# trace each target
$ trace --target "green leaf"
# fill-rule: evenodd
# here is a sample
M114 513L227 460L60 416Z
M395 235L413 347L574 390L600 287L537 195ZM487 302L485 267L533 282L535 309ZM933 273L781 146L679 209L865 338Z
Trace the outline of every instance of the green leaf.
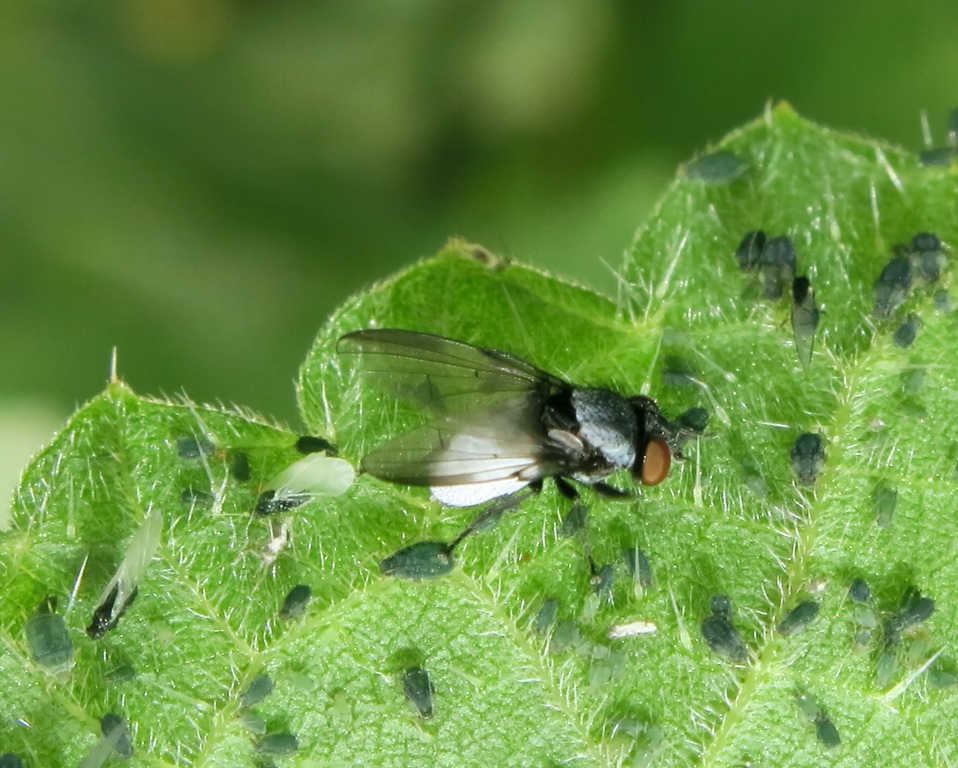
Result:
M419 542L451 542L476 512L441 508L427 493L361 477L343 497L314 500L275 519L251 514L261 489L294 459L296 436L243 413L142 399L118 382L80 411L26 472L14 503L13 526L0 543L0 691L7 703L0 743L41 765L76 764L99 743L101 715L115 711L129 724L135 751L130 765L419 765L823 765L946 765L958 755L955 678L958 607L958 522L951 505L958 481L958 356L954 346L955 316L933 292L950 287L951 267L934 286L918 279L888 318L874 318L875 287L894 245L926 230L957 243L956 176L895 148L820 129L780 105L680 172L625 259L616 302L459 241L347 302L321 331L301 370L298 393L306 431L333 439L349 462L425 417L377 390L333 350L341 333L368 326L410 328L506 350L577 383L652 395L670 416L701 406L712 416L704 437L692 442L666 482L623 502L583 496L591 509L578 537L561 533L570 505L551 486L458 546L450 574L417 582L382 576L379 561ZM790 236L821 311L810 357L791 327L790 286L781 299L767 299L760 273L740 271L735 252L747 230ZM164 509L164 536L129 611L106 637L93 642L83 632L96 601L149 508ZM53 673L32 662L23 629L47 595L56 595L75 648L75 666ZM825 462L802 484L793 469L792 448L803 433L821 435ZM748 661L714 651L700 630L710 615L712 628L729 620L748 650ZM313 594L300 619L278 618L286 594L301 583ZM252 710L241 708L243 693L263 674L276 685ZM596 568L612 566L611 592L595 593L583 536ZM180 438L210 440L208 455L184 459L176 449ZM922 319L911 347L896 345L895 332L910 314ZM868 603L852 603L847 588L858 577L871 585ZM250 480L230 475L232 454L249 456ZM653 575L629 573L639 548ZM262 745L276 743L296 753L265 755ZM418 683L412 698L404 681L414 669Z

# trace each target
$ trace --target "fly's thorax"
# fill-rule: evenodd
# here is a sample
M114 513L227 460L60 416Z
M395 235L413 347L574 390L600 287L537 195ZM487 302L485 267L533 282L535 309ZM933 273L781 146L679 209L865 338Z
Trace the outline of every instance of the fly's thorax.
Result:
M597 388L574 389L571 397L576 419L579 425L578 435L582 441L604 457L613 470L632 467L636 460L636 438L639 426L635 410L626 399L608 390Z

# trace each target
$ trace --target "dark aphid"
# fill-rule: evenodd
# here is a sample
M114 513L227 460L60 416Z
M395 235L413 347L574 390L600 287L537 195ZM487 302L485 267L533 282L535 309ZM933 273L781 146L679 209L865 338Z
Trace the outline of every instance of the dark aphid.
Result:
M193 437L187 438L179 438L176 444L178 456L182 459L190 460L213 455L216 451L216 446L210 441L206 439Z
M911 247L911 259L913 272L917 278L927 283L935 283L940 277L941 269L945 262L945 258L942 252L942 244L939 238L932 233L924 232L915 235L912 240Z
M879 483L876 487L873 496L873 506L876 523L879 527L886 527L891 521L897 505L898 497L898 491L896 487L888 485L884 483Z
M131 664L123 664L107 672L104 676L105 681L112 684L119 684L133 681L137 675L135 667Z
M713 614L703 621L701 629L703 637L714 652L737 662L743 662L747 660L747 650L740 638L736 629L727 618L719 615Z
M397 551L380 562L380 570L384 575L404 579L420 580L438 577L448 573L454 568L454 558L450 545L443 542L419 542Z
M428 334L392 329L372 329L344 334L336 348L341 355L357 355L364 371L400 397L418 402L432 411L432 421L389 442L363 457L362 470L376 477L400 484L430 487L435 498L448 506L471 506L510 495L550 477L568 479L601 490L609 488L603 481L617 470L627 469L646 486L664 481L679 436L652 399L641 396L625 397L606 389L576 387L510 354Z
M306 585L297 585L290 590L286 597L280 610L280 618L287 621L295 620L301 618L305 613L308 603L311 598L312 594L310 587Z
M870 588L867 582L861 578L857 578L850 584L848 594L850 599L854 602L859 603L866 603L870 598Z
M235 479L240 482L245 482L249 480L251 476L249 457L245 452L238 451L232 453L230 457L230 472Z
M154 507L149 512L146 519L134 534L114 575L103 591L93 612L91 622L86 631L91 638L97 639L116 627L121 618L132 604L138 593L138 583L158 548L162 532L163 517L158 507Z
M295 735L285 732L280 732L267 735L259 739L256 743L256 749L261 755L278 756L286 756L294 754L298 751L299 747L298 741Z
M303 435L298 438L295 444L296 450L303 454L319 453L321 452L327 455L336 455L338 452L337 447L324 438L316 436Z
M835 748L840 745L841 741L839 734L836 727L826 715L823 715L815 720L816 735L820 743L827 749Z
M121 741L126 738L132 752L132 745L129 741L129 734L125 724L120 720L118 724L110 724L109 730L105 730L102 737L90 752L80 761L78 768L100 768L111 758Z
M547 634L551 629L555 623L558 611L558 601L554 598L548 598L539 609L533 624L534 631L538 634L543 635Z
M412 667L404 673L402 682L405 696L423 718L431 718L433 714L433 698L434 688L430 679L428 672L420 667Z
M577 501L563 518L560 532L563 537L569 537L578 533L584 529L588 518L588 507Z
M817 617L820 607L819 603L813 600L807 600L800 603L788 613L786 617L777 625L776 629L778 633L787 637L798 633L802 631Z
M790 455L793 469L802 485L813 485L825 463L824 441L820 435L812 433L804 433L798 437L791 450Z
M649 561L645 552L636 546L625 549L625 559L627 567L631 575L638 580L638 584L644 592L652 589L654 585L653 575Z
M748 654L747 650L731 620L731 602L726 595L718 595L712 598L711 604L712 614L704 620L701 626L702 635L712 650L716 653L737 662L743 662L747 660Z
M103 716L100 721L101 734L106 738L113 738L114 729L119 729L120 733L112 748L121 758L126 759L132 757L134 750L132 740L127 726L122 717L113 713L108 713Z
M923 596L915 587L909 587L903 596L901 609L896 616L896 621L899 629L903 630L918 623L922 623L929 619L934 612L935 604L933 599Z
M0 756L0 768L23 768L23 763L19 756L14 753L6 753Z
M758 268L764 284L766 298L775 300L781 297L786 286L790 284L794 278L797 264L797 257L794 245L788 236L779 236L767 240L759 261Z
M260 496L254 509L258 515L267 515L293 509L315 498L337 496L345 492L354 483L355 471L350 463L342 459L328 456L322 453L311 453L285 468L268 483L265 491Z
M694 407L687 410L678 416L675 421L675 425L680 429L696 433L702 433L706 429L709 419L709 414L708 410L702 407Z
M950 300L950 296L947 290L943 288L938 288L933 295L933 301L937 310L942 313L948 313L952 311L952 305Z
M893 335L893 342L896 347L903 348L909 348L914 342L918 331L922 324L921 320L917 315L909 314L906 319L895 331Z
M73 645L65 620L55 612L57 601L54 596L46 598L40 605L35 613L27 622L24 629L26 639L33 661L45 668L55 671L65 668L73 661Z
M686 165L684 170L687 178L701 181L712 184L719 184L731 182L744 174L749 166L747 161L729 150L720 150L696 158Z
M927 232L921 232L914 235L912 239L911 246L912 251L917 253L930 252L939 252L942 248L942 243L939 237L933 233Z
M892 258L883 269L875 286L875 303L873 311L874 316L879 319L888 317L894 310L904 302L912 282L911 264L908 257L900 255Z
M815 334L819 322L820 316L815 300L814 292L807 277L801 276L794 279L792 285L792 299L791 320L796 350L803 365L807 367L810 363L813 351Z
M955 147L947 146L922 150L919 154L919 160L920 164L926 167L945 167L949 166L958 153Z
M271 694L274 688L274 681L267 675L258 675L250 684L241 697L240 706L243 708L249 708L254 706Z
M754 230L746 233L738 247L735 255L741 271L751 271L758 268L762 254L765 248L767 237L765 232L761 230Z
M614 572L613 565L607 564L597 568L594 563L590 562L591 568L590 584L591 588L594 593L603 597L608 597L611 593Z

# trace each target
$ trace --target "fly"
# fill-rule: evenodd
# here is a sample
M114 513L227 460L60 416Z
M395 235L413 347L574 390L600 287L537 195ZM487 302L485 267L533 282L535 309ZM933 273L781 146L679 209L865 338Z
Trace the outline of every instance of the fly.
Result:
M448 506L465 507L516 494L524 489L538 490L546 478L553 478L565 496L577 496L572 480L607 496L627 496L604 481L618 470L630 470L636 481L653 486L666 479L673 454L681 459L681 441L689 431L670 424L650 397L623 396L605 388L577 387L508 353L429 334L395 329L370 329L348 333L339 339L337 350L340 355L358 355L363 371L399 398L419 404L432 413L429 422L378 447L362 458L361 470L384 481L430 488L435 498Z

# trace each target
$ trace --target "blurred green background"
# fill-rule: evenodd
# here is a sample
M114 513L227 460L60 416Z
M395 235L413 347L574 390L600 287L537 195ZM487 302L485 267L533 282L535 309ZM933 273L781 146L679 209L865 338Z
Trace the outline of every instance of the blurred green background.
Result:
M103 388L113 346L118 347L120 373L137 391L240 403L293 424L297 423L292 380L316 330L330 311L348 295L458 235L610 292L622 252L679 163L762 111L768 100L788 99L806 118L922 149L921 113L926 113L937 143L943 143L948 111L958 103L958 9L952 0L896 5L867 2L551 2L416 0L328 2L258 2L254 0L4 0L0 5L0 354L0 464L12 483L25 459L76 405Z

